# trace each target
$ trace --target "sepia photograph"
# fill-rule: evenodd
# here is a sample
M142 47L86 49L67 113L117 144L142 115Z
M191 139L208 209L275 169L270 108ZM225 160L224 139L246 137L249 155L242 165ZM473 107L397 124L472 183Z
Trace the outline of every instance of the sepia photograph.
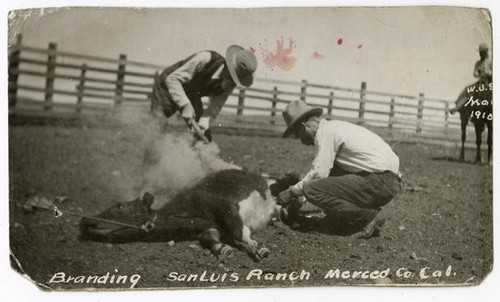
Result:
M493 54L492 15L488 8L455 6L187 8L161 7L87 7L41 7L9 10L8 17L8 151L8 225L11 268L42 291L55 291L220 288L275 288L360 286L409 287L479 287L493 269Z

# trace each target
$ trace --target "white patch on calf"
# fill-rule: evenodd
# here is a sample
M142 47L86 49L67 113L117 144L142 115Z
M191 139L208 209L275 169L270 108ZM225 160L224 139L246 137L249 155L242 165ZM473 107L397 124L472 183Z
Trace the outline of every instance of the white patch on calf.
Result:
M239 214L242 220L243 224L249 228L249 229L254 230L264 227L269 223L272 217L275 212L277 204L274 199L271 195L269 190L266 190L266 199L263 199L260 193L254 190L249 196L249 197L239 202Z
M256 248L258 244L256 241L251 238L251 233L250 229L246 226L243 226L242 233L242 241L246 243L252 247L252 248Z

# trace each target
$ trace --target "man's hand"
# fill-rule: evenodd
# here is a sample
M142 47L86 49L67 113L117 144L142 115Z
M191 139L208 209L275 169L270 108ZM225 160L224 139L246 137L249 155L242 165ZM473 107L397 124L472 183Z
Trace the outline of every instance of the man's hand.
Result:
M289 203L295 195L292 192L292 191L290 187L289 189L285 190L278 194L277 203L280 205L285 205Z
M195 118L195 114L193 106L189 103L185 105L181 108L181 115L184 120L188 121L189 119L193 119Z
M209 130L210 124L210 118L208 117L201 117L198 123L198 124L202 130L207 131L205 130Z

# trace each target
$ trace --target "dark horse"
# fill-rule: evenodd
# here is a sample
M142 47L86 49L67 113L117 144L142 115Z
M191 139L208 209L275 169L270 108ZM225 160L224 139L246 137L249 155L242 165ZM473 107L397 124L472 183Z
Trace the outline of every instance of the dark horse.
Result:
M487 145L488 143L488 163L491 163L492 147L492 133L493 129L492 124L492 82L479 81L468 86L461 92L456 101L457 107L449 111L453 114L457 110L460 114L461 123L462 143L460 157L460 161L464 161L465 156L464 151L464 146L466 138L466 130L469 120L474 124L476 136L476 163L482 163L480 145L481 147L482 139L481 137L486 125L488 129Z

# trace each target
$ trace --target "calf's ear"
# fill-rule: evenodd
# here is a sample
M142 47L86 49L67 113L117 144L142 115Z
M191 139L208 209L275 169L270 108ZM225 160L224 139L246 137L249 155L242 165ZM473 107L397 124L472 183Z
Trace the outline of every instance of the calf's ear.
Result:
M150 208L154 201L154 197L151 193L147 192L145 192L142 198L142 204L148 208Z

